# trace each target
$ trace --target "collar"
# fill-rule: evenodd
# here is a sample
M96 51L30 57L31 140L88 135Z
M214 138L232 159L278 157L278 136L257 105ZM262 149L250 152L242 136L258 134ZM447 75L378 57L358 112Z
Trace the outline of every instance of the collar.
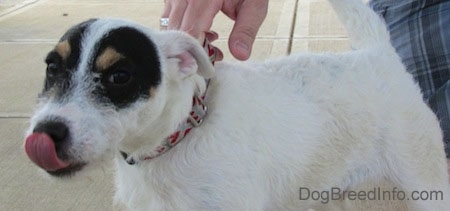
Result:
M208 108L205 102L205 97L206 91L202 97L194 96L192 110L189 114L187 120L181 123L176 131L166 138L162 143L152 150L147 154L136 158L130 157L126 152L120 151L121 154L125 160L128 164L133 165L141 161L151 160L163 154L173 147L189 134L192 129L201 125L207 113ZM204 40L203 46L209 57L212 63L214 64L216 57L216 53L213 46L211 45L207 39ZM209 83L209 79L207 82L206 89L207 90Z
M140 161L151 160L163 154L170 149L180 142L183 138L187 136L193 128L198 127L202 124L203 120L207 113L207 106L204 101L205 96L199 97L195 96L193 99L193 107L186 121L182 122L179 126L176 132L173 133L168 137L159 145L147 154L139 157L138 157L136 161L134 157L129 157L127 153L120 151L121 154L125 160L128 164L133 165Z

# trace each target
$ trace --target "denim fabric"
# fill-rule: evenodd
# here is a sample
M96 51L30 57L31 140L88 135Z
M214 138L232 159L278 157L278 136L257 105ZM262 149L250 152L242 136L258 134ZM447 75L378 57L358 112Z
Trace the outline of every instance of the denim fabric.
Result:
M441 127L443 131L447 157L450 157L450 49L450 0L372 0L369 4L373 9L377 13L384 18L390 32L392 45L393 45L402 59L407 69L414 77L421 88L425 100L438 117L441 123Z

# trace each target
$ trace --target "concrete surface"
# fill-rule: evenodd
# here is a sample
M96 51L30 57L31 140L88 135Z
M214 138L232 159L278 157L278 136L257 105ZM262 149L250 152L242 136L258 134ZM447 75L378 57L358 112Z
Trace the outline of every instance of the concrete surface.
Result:
M0 162L0 210L113 210L118 208L112 207L113 186L112 177L114 173L111 165L106 165L102 168L90 170L66 179L52 179L28 160L23 149L24 132L36 101L36 97L42 88L45 69L43 59L59 38L70 26L86 19L96 17L119 17L133 20L158 29L159 17L164 7L163 0L112 0L108 1L96 0L0 0L0 154L2 158ZM251 59L262 59L285 55L290 52L311 51L339 51L348 49L345 32L324 0L270 0L269 13L258 35ZM223 15L218 15L212 28L222 36L215 44L224 51L226 60L233 60L228 51L226 41L233 23Z

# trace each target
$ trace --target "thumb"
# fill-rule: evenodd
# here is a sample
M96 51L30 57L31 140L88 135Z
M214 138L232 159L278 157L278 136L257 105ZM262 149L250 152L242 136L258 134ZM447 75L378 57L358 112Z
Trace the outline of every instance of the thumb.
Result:
M232 55L237 59L242 60L246 60L250 57L252 49L253 44L255 40L257 33L265 18L267 13L267 7L268 2L262 3L262 1L250 1L244 1L244 2L238 12L236 18L235 23L229 38L229 48Z

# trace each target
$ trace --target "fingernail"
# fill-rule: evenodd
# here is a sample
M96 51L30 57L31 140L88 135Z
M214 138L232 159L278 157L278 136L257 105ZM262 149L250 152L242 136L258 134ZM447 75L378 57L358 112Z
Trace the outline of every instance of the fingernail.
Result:
M246 52L250 51L249 50L249 48L248 44L245 43L241 41L237 41L235 45L236 47L241 49Z
M241 57L238 59L247 59L250 53L250 48L248 44L246 43L241 41L237 41L235 44L236 49L239 53L240 54L235 56Z

